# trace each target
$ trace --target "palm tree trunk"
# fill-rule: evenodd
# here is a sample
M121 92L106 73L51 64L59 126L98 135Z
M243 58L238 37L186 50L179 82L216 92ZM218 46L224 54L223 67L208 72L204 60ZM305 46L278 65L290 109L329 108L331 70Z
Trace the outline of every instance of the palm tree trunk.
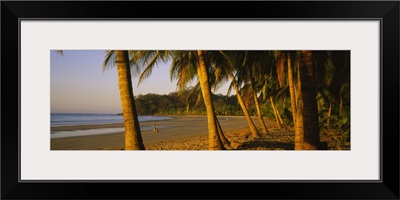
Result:
M319 149L320 144L319 131L319 126L317 105L316 96L316 92L314 80L314 72L312 60L312 51L302 51L302 57L303 63L299 67L299 78L298 82L299 86L298 98L297 115L296 114L297 121L297 125L296 129L303 129L299 132L303 134L303 141L302 150L314 150Z
M281 127L281 123L280 123L276 107L275 107L272 96L270 96L270 98L271 106L274 112L275 120L276 118L277 128L279 129L283 128Z
M293 77L293 70L292 68L290 55L288 54L287 58L288 72L288 78L289 88L291 103L292 115L294 123L295 125L296 121L295 117L297 111L296 110L296 100L295 89Z
M218 129L217 127L215 114L213 106L211 91L208 76L208 72L204 59L204 53L201 49L197 51L198 57L198 62L197 71L202 92L204 101L206 108L208 122L209 140L209 150L221 150L225 149L220 138L218 134Z
M290 54L287 54L288 77L289 88L291 103L292 114L295 131L295 136L294 140L295 140L294 148L295 150L299 150L302 149L303 139L303 134L301 133L301 129L297 124L297 116L296 116L298 112L297 107L298 106L296 103L297 99L295 91L295 87L293 77L293 71Z
M240 94L240 92L235 80L234 76L231 71L229 74L232 80L232 83L235 90L238 101L242 109L249 126L250 130L252 134L252 137L257 138L261 137L260 133L259 132L253 122L250 116L242 98Z
M303 117L303 103L301 95L301 83L299 79L298 80L298 85L299 87L296 99L297 103L296 113L293 113L295 117L295 122L294 126L295 132L295 150L303 150L304 136ZM298 72L299 74L299 69Z
M144 150L145 148L142 138L137 114L136 109L135 102L133 94L131 78L131 73L129 67L129 58L128 51L122 51L118 50L120 51L116 51L116 59L118 74L118 82L122 107L122 110L124 119L125 135L125 150Z
M274 102L274 104L277 114L278 118L281 125L282 126L283 124L283 127L287 127L286 126L283 120L277 107L275 104Z
M217 117L218 116L215 116L216 120L216 122L218 130L218 134L222 142L225 147L230 147L231 144L230 144L229 140L228 140L223 132L222 128Z
M264 134L269 133L269 132L266 126L262 116L260 107L257 95L257 92L255 90L254 81L255 80L251 79L251 83L252 87L254 100L257 112L259 122L262 128L262 130Z
M329 107L327 115L327 127L330 128L330 119L332 107L332 101L329 105Z
M190 107L189 103L187 101L186 108L186 115L189 115Z

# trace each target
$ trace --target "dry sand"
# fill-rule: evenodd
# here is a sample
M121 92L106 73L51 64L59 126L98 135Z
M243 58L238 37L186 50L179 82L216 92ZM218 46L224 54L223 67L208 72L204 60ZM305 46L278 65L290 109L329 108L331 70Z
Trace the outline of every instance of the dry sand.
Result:
M141 122L140 125L144 130L141 131L146 150L208 150L208 142L207 119L205 116L173 116L171 120L152 122ZM231 144L227 149L234 150L293 150L294 133L290 130L277 130L275 127L275 122L271 120L265 120L270 133L262 135L260 139L254 139L250 137L250 133L247 122L244 117L240 116L219 117L221 126ZM124 148L124 137L123 133L115 133L109 134L51 139L51 150L120 150ZM103 124L101 125L86 125L74 126L52 127L50 131L68 131L107 128L121 128L124 124ZM154 123L160 131L154 134L151 129ZM256 126L260 128L258 120L255 117L253 120ZM323 138L322 140L328 141L330 138Z

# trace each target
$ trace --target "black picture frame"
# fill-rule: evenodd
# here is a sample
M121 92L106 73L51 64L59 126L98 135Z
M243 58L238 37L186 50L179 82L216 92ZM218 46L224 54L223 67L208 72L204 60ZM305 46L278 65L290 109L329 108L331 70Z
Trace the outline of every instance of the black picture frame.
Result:
M1 141L1 199L183 199L319 199L399 199L399 54L399 1L227 1L214 2L210 1L114 1L1 1L1 71L2 77L1 86L2 94L1 102L2 106ZM21 18L28 19L172 19L283 19L336 19L340 20L357 19L380 19L382 23L381 28L381 98L381 141L382 151L381 158L382 180L378 182L302 182L274 181L276 182L250 181L233 182L227 181L189 181L103 182L87 181L39 182L19 182L19 151L18 132L21 128L19 124L20 102L19 54L20 50L19 37L19 23Z

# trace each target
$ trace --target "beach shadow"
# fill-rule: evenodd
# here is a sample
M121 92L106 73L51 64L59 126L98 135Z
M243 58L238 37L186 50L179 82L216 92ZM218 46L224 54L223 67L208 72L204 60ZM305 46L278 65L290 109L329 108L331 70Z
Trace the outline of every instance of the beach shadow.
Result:
M245 142L241 145L237 147L237 150L254 150L261 149L280 150L294 150L294 143L283 142L279 142L261 141L247 141L249 142Z

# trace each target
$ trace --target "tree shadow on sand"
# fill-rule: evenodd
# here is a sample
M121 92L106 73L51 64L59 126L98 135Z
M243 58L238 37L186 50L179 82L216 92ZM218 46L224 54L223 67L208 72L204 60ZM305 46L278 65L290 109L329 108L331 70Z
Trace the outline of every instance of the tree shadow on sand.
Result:
M249 141L245 142L241 145L237 147L237 150L257 150L261 149L276 150L294 150L294 143L286 142L282 142L260 141L255 140L253 141Z

